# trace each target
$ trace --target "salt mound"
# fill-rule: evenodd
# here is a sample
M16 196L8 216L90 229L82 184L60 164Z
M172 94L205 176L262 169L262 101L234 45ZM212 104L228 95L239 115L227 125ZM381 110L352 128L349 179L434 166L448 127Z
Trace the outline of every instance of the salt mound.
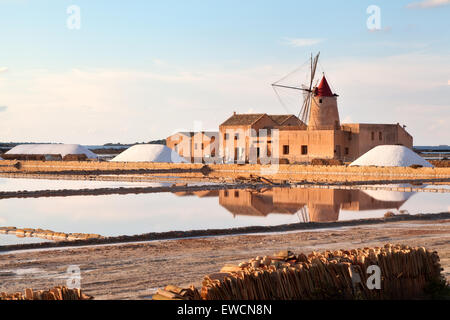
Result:
M18 145L6 152L6 154L30 154L28 155L36 154L38 155L59 154L63 157L68 154L84 154L90 159L96 159L99 157L87 148L77 144L24 144L22 145Z
M375 147L367 152L350 164L350 166L374 166L397 167L408 167L412 165L420 165L424 167L433 167L430 163L414 152L410 149L404 146L394 145L381 145L376 147Z
M186 163L187 161L178 154L178 153L164 145L156 144L144 144L140 145L135 145L129 148L121 153L110 161L127 162L156 162L179 163Z

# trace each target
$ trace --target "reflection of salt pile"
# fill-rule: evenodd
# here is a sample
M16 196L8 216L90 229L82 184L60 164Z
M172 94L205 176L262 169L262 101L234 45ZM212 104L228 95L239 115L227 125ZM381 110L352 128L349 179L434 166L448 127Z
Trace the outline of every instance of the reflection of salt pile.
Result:
M129 148L111 160L111 161L132 162L156 162L179 163L184 163L188 162L177 153L171 149L164 145L152 144L143 144L141 145L135 145Z
M88 149L80 145L76 144L24 144L22 145L18 145L11 149L5 154L18 155L56 155L60 154L62 158L67 155L85 154L88 159L96 159L99 157L97 155Z
M430 163L421 157L410 149L404 146L394 145L381 145L372 149L360 157L350 164L350 166L375 166L398 167L408 167L414 165L420 165L424 167L433 167Z
M415 194L415 192L403 192L397 191L383 190L379 189L381 190L361 190L365 193L371 197L377 200L391 202L399 202L403 201L404 202L410 198L411 196ZM406 184L399 184L395 185L389 185L389 187L410 187L410 185ZM382 187L384 187L380 185L376 186Z

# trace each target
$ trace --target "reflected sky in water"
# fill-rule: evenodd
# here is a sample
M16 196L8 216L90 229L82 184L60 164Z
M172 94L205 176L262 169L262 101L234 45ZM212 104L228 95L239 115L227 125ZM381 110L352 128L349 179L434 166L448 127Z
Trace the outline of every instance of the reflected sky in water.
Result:
M334 221L381 217L388 211L397 213L401 210L407 210L410 214L425 213L434 213L448 211L450 206L450 195L445 193L407 193L379 190L347 190L308 188L293 188L289 189L275 188L264 192L241 190L204 191L192 193L173 193L85 196L79 196L48 198L5 199L0 200L0 226L12 226L23 228L39 228L68 233L96 233L105 236L130 235L152 232L217 228L218 229L258 225L264 226L313 221ZM0 235L0 245L10 243L39 242L43 239L18 238L12 235ZM78 181L62 181L68 185L63 188L79 188Z
M4 178L0 177L0 191L20 191L25 190L29 191L44 190L74 189L96 188L131 187L158 186L162 183L144 182L109 181L83 180L66 180L46 179Z

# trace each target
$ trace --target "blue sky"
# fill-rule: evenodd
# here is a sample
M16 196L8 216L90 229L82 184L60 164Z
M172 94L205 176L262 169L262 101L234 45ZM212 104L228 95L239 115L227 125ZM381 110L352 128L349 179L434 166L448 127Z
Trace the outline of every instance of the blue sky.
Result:
M340 96L338 104L342 122L403 123L414 137L416 145L450 144L450 0L347 1L170 1L0 0L0 118L3 124L0 129L0 141L50 141L92 144L111 142L125 143L163 138L179 129L193 129L195 123L201 122L203 129L214 129L234 111L247 112L286 113L269 85L305 62L311 52L321 51L320 70L325 71L333 88ZM370 15L365 11L370 4L380 7L380 30L369 32L366 22ZM67 8L71 5L80 7L80 30L67 29ZM296 105L292 105L288 112L297 113Z

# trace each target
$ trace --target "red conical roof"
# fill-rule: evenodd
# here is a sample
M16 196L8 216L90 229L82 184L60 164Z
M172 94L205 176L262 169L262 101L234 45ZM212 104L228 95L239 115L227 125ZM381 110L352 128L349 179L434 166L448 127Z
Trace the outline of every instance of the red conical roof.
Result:
M333 94L331 90L325 77L324 75L319 85L316 89L315 92L316 96L333 96Z

